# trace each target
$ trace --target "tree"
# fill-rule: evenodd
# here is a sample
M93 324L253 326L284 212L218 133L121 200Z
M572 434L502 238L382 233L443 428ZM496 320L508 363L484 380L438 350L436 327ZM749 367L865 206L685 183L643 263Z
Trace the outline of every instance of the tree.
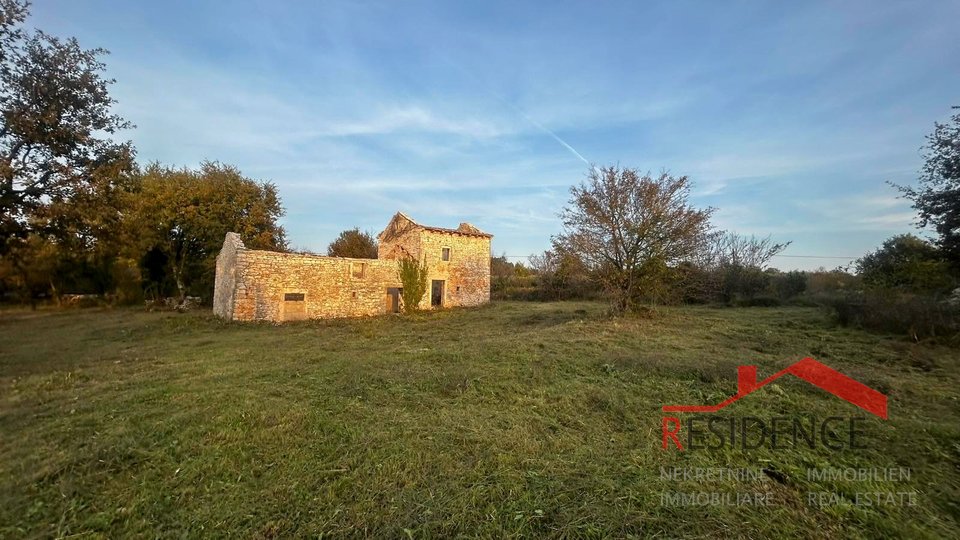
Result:
M18 293L21 302L28 303L35 308L37 299L49 293L56 298L58 291L57 281L58 267L63 256L57 245L36 234L30 234L11 246L7 256L0 259L0 278L5 288Z
M797 296L806 291L808 283L807 273L795 270L784 273L777 273L773 275L775 276L774 283L775 289L781 300L788 300Z
M932 225L939 236L937 244L943 251L947 259L953 263L956 267L960 267L960 112L953 114L948 124L935 123L934 131L927 136L927 144L923 147L925 162L920 174L918 187L896 186L906 198L912 201L914 209L918 211L920 228Z
M375 259L378 255L377 240L368 232L363 232L358 228L342 231L336 239L328 245L327 256L358 258L364 258Z
M32 213L52 199L67 200L88 182L98 169L111 166L114 161L132 155L132 144L115 142L111 136L132 125L110 111L113 102L108 93L108 86L115 81L103 78L104 64L99 60L107 51L100 49L83 50L74 38L62 40L39 31L28 32L19 27L27 15L27 3L17 0L3 0L0 4L0 135L0 255L7 253L13 243L31 233L30 220Z
M586 181L572 187L569 204L560 214L563 224L563 232L552 239L555 249L573 254L598 276L617 313L632 309L640 293L662 284L661 270L693 256L701 247L710 229L709 219L713 209L695 209L688 202L690 183L686 176L674 177L664 172L656 178L640 174L634 169L613 167L591 168Z
M548 250L539 255L531 255L528 259L532 272L536 275L540 298L544 300L560 300L593 297L589 294L590 276L585 264L578 257L566 250Z
M779 243L773 242L770 236L759 238L753 235L747 236L729 232L724 232L716 237L711 245L713 252L710 256L711 268L716 274L719 287L719 300L729 302L737 298L751 299L767 289L772 275L765 271L771 259L786 249L792 242Z
M23 32L19 25L24 22L28 14L28 3L24 0L0 0L0 62L2 62L8 57L8 51L13 50L13 45L17 40L22 38Z
M398 262L398 274L402 285L401 296L403 305L403 309L406 314L412 314L419 310L419 305L423 298L427 290L428 280L428 269L425 262L420 262L410 257L403 257Z
M885 241L879 249L857 260L856 265L858 274L868 287L880 289L897 289L909 292L946 292L955 285L947 270L947 263L943 260L942 253L936 246L921 238L910 234L905 234L892 237Z
M132 194L125 223L132 246L147 272L160 282L157 286L164 292L163 280L168 279L181 301L190 293L206 298L212 295L215 272L215 260L227 232L237 232L250 249L286 249L285 230L276 222L284 213L275 185L246 178L234 167L214 162L203 162L199 170L175 169L155 164L149 165L140 177L137 191Z
M718 244L719 251L717 255L719 265L746 267L764 270L772 258L784 251L793 242L775 243L770 236L759 238L753 235L747 236L726 231L719 239Z

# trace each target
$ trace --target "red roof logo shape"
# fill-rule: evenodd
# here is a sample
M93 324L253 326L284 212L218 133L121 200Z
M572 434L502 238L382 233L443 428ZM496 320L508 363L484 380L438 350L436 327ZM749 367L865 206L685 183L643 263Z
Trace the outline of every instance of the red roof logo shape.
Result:
M791 374L859 407L864 410L884 419L888 419L887 404L887 396L813 359L808 357L757 383L757 367L749 365L738 366L738 393L716 405L674 405L661 407L664 412L716 412L735 402L786 374Z

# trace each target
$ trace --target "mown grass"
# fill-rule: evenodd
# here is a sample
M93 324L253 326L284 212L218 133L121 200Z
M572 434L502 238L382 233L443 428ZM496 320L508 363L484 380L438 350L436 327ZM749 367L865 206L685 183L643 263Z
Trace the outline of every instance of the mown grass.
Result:
M225 323L205 314L146 313L135 309L0 313L0 536L223 536L236 537L359 536L709 537L856 536L956 537L960 532L960 373L957 351L836 327L819 310L806 308L666 308L649 317L610 319L598 303L499 303L485 307L400 317L274 325ZM661 450L661 405L716 402L736 391L736 365L754 362L763 377L809 355L889 395L890 421L867 419L868 449L835 451L807 448L676 452ZM732 407L731 415L868 415L798 380L787 378ZM776 506L661 506L663 491L771 491ZM866 484L807 481L807 467L910 467L910 481ZM743 483L661 480L660 467L765 467L778 477ZM808 506L806 492L913 491L917 506Z

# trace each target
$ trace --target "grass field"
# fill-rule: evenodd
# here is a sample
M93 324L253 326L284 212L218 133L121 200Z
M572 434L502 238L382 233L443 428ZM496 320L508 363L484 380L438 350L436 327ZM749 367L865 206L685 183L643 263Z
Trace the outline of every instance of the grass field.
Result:
M0 537L92 536L214 536L247 537L332 536L444 537L455 536L611 537L638 536L957 537L960 533L960 352L837 327L814 308L669 308L647 317L610 319L598 303L500 303L481 308L362 320L305 322L280 326L221 322L206 314L149 313L131 309L0 313ZM754 362L763 377L809 355L889 395L890 420L865 419L868 449L833 451L823 448L691 451L661 450L661 405L718 402L736 391L736 366ZM870 416L852 405L789 376L727 409L729 415ZM679 506L662 504L663 492L772 492L776 505L765 507L721 505ZM910 467L909 481L808 481L808 467ZM762 467L773 473L745 482L662 479L661 467ZM826 491L848 499L857 491L915 493L916 505L808 505L809 491Z

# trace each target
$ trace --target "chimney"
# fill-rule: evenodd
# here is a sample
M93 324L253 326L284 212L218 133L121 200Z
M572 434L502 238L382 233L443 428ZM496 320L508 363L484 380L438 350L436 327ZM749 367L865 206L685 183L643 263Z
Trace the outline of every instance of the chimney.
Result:
M742 366L738 366L738 395L744 395L749 393L756 389L757 385L757 367L741 365Z

